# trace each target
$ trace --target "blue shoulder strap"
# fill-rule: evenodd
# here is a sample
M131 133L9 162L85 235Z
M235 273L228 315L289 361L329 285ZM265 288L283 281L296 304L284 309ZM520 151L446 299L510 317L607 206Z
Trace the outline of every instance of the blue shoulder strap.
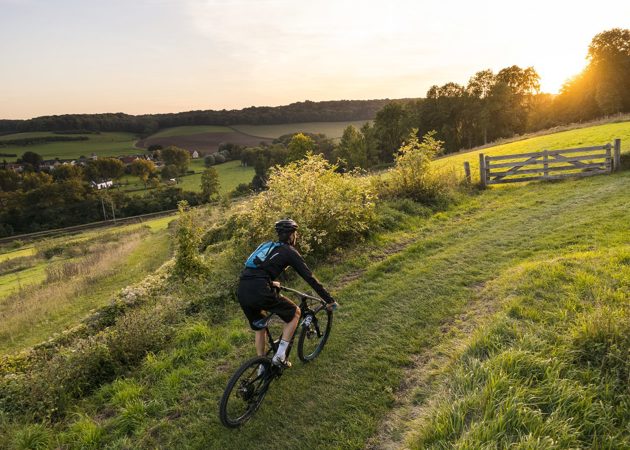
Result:
M254 269L259 268L261 264L265 262L268 256L272 250L284 244L280 242L267 241L259 245L252 253L248 258L245 263L245 267Z

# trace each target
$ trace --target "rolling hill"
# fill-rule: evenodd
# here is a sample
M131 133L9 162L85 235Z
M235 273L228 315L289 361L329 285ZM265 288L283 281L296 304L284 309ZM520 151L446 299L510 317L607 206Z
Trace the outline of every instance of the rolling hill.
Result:
M296 363L270 390L258 414L239 431L222 428L217 416L217 404L230 374L246 358L253 355L253 338L238 307L234 303L210 304L212 297L189 286L182 292L167 291L159 301L184 301L194 294L207 308L174 325L168 341L161 350L147 354L139 366L74 403L71 417L43 424L4 422L5 438L0 445L18 447L32 441L47 446L131 448L319 448L533 448L626 448L630 443L630 393L627 389L629 339L626 326L630 302L630 170L609 175L550 183L533 183L469 192L445 210L423 215L408 204L391 204L393 220L403 226L374 233L363 242L317 264L314 271L340 302L330 341L317 360L309 364ZM609 128L591 127L572 134L541 136L548 141L521 141L518 145L540 150L539 145L569 146L620 137L625 156L630 123ZM458 167L469 153L442 159L436 165ZM274 434L279 422L290 424L290 433ZM483 149L488 154L507 151L499 147Z

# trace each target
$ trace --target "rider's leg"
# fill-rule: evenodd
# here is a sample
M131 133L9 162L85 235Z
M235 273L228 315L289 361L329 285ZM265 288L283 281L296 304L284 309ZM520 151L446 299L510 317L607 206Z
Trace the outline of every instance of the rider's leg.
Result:
M286 352L290 341L293 336L299 320L301 313L299 308L295 308L295 313L293 319L289 322L285 323L283 330L282 338L279 345L276 353L273 358L274 363L284 362L286 359Z
M289 322L284 324L282 336L282 340L289 342L291 339L294 333L301 315L301 312L299 308L296 308L294 318Z
M263 330L259 330L255 332L255 343L256 351L258 356L264 356L266 352L265 353L266 341L266 331L264 328Z

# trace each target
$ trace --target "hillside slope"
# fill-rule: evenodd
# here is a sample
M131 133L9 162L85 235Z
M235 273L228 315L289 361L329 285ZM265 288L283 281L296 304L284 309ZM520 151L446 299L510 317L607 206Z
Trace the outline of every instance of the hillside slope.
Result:
M107 385L77 406L76 422L51 428L50 443L61 442L73 447L150 448L160 447L241 449L246 448L364 448L367 444L379 448L384 440L399 446L404 430L395 419L390 433L382 433L383 423L400 398L410 392L410 370L435 356L434 350L454 323L501 308L503 299L493 297L486 290L493 280L529 261L545 260L584 251L610 251L630 243L630 172L558 183L538 183L485 191L430 219L413 218L404 230L375 236L364 246L349 253L345 259L317 268L321 279L332 286L342 306L336 315L332 337L318 360L308 365L297 364L272 388L258 414L241 430L227 430L220 425L217 415L217 404L230 373L247 357L253 354L252 337L238 308L230 304L220 313L228 319L216 325L195 321L180 329L172 347L148 358L141 367L125 379ZM24 430L16 434L15 443L29 435ZM424 397L418 396L413 403L422 404Z

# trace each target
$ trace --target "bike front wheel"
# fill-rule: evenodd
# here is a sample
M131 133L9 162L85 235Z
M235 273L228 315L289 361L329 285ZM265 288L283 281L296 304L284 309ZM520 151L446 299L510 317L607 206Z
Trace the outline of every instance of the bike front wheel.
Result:
M229 380L220 402L219 411L220 420L226 427L235 428L243 424L252 417L259 407L273 378L271 359L261 356L250 359L241 365Z
M316 314L307 314L302 324L298 344L298 356L302 362L309 362L316 358L322 350L328 339L332 327L333 313L327 309L324 308ZM310 324L306 325L305 321L311 316Z

